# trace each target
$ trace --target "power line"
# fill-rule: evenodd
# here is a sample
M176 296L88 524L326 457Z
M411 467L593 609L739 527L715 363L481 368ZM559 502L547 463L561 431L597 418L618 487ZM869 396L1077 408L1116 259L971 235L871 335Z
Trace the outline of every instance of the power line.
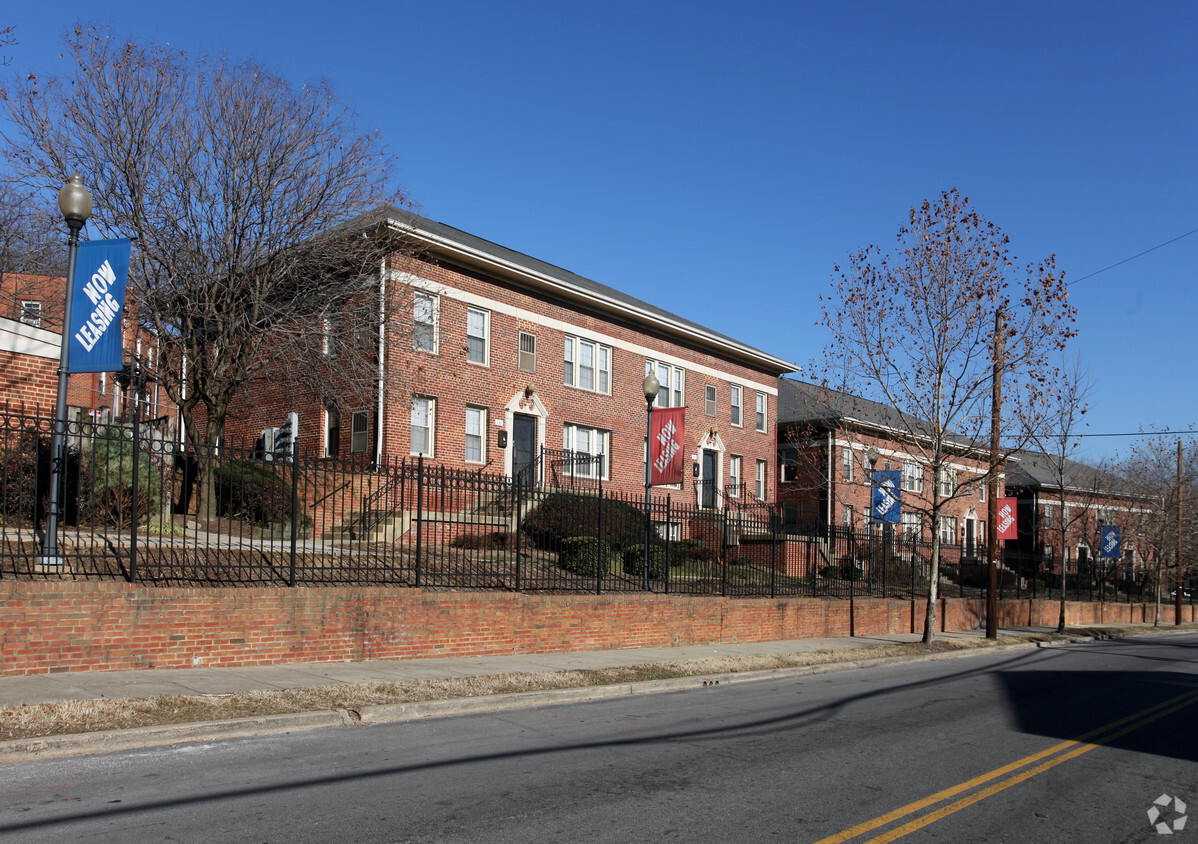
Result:
M1068 439L1087 437L1139 437L1162 436L1172 437L1177 436L1198 435L1198 430L1192 429L1187 430L1146 431L1117 433L1074 433L1069 435ZM1051 434L1050 437L1060 437L1060 434Z
M1198 228L1190 231L1120 261L1076 279L1072 279L1069 283L1074 284L1090 278L1126 263L1191 235L1198 233Z

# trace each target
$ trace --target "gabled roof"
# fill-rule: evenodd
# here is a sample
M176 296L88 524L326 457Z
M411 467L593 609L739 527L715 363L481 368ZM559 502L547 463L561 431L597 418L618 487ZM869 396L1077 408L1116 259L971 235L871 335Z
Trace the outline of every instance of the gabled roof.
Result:
M1043 452L1027 451L1013 452L1006 474L1006 486L1008 490L1042 491L1047 490L1059 491L1063 479L1065 491L1070 491L1125 496L1137 496L1137 491L1127 479L1088 465L1067 459L1062 462L1063 473L1057 471L1058 458Z
M788 425L841 426L862 429L884 436L927 437L932 433L931 423L905 415L897 409L881 403L807 382L781 377L779 381L779 400L778 423L781 428ZM955 448L969 449L978 447L966 438L950 433L945 438L947 443Z
M428 219L388 204L364 214L348 225L363 229L385 226L442 259L503 279L538 294L556 297L642 327L649 333L663 334L774 375L795 371L798 367L790 362L595 281L439 222Z

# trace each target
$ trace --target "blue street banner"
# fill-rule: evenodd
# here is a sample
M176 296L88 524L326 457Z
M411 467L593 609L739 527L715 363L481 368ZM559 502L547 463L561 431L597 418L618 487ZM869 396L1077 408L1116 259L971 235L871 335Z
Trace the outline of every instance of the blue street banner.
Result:
M878 523L900 523L901 470L875 470L873 474L873 491L872 500L873 522Z
M1120 531L1120 527L1116 525L1103 525L1101 528L1101 556L1104 558L1119 558L1121 554L1120 549L1121 540Z
M79 244L72 286L72 305L69 317L70 342L68 348L68 372L110 372L120 370L123 364L122 319L130 255L130 238L85 242Z

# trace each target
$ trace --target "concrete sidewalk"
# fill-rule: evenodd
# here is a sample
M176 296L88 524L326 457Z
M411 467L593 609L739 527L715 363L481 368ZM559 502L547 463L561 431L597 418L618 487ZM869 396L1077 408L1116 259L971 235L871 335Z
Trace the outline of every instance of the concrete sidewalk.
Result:
M411 681L511 673L544 672L607 668L718 657L739 657L801 653L822 650L853 650L877 645L920 642L920 634L890 634L873 636L822 638L656 648L632 648L581 652L396 660L373 660L337 663L293 663L265 666L218 668L212 667L52 673L0 677L0 708L75 700L152 698L167 695L216 695L263 690L275 690L373 682L403 683ZM938 633L942 639L981 638L984 631ZM1026 629L1017 632L1050 632L1050 628Z
M877 665L865 649L880 645L919 642L919 634L888 634L871 636L805 639L660 648L636 648L567 653L322 663L297 663L260 667L171 669L0 676L0 708L67 701L126 700L172 696L216 695L375 682L405 683L411 681L502 674L612 668L717 657L726 658L797 654L824 650L843 651L843 660L817 665L705 675L732 683ZM699 675L666 679L366 706L358 710L324 710L161 725L0 741L0 764L66 756L256 736L311 729L345 727L554 704L685 689L709 682ZM1050 634L1056 629L1024 627L998 631L1025 640L1002 649L1018 650L1047 644L1035 634ZM881 658L880 662L943 658L995 652L970 648L918 655ZM981 630L938 634L939 639L981 639ZM1144 625L1143 634L1176 632ZM1094 636L1084 635L1064 641L1091 641Z

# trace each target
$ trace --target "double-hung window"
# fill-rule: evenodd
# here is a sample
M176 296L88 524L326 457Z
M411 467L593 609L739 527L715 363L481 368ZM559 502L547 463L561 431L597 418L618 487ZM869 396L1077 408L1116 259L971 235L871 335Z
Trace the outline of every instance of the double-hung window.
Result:
M918 462L912 461L905 461L902 465L902 486L903 490L916 493L922 493L923 489L923 477L922 466Z
M755 495L758 500L765 500L766 496L767 461L758 459L755 465Z
M410 451L412 455L433 456L433 451L435 424L435 409L436 401L433 397L421 396L413 396L411 407L411 438Z
M467 360L472 363L488 365L489 361L489 342L490 312L472 307L467 309Z
M940 539L942 544L949 545L955 545L958 543L957 530L957 518L949 516L940 516Z
M563 445L565 450L573 453L567 456L563 470L566 474L577 477L609 479L608 462L610 451L610 431L566 422L563 429Z
M844 447L842 451L842 480L845 482L853 482L853 452L851 447Z
M412 331L413 337L413 349L424 352L437 353L437 342L438 302L437 297L417 290L414 294Z
M564 384L593 392L610 394L611 364L611 347L566 334L564 345Z
M901 512L900 516L901 528L901 535L903 539L908 541L921 539L921 531L920 514L912 512Z
M532 372L536 372L536 335L520 330L518 338L519 345L518 354L518 369L523 371Z
M713 417L717 416L717 389L715 385L709 384L705 386L705 399L704 412L706 416Z
M729 472L730 476L729 493L730 497L735 498L741 497L742 479L742 457L738 455L731 455L730 458Z
M366 410L352 411L351 420L351 427L350 450L351 454L362 454L366 453L368 446L369 414Z
M742 427L743 403L743 388L738 385L730 385L731 414L731 425L738 427Z
M684 406L685 386L685 370L660 361L646 360L645 367L645 375L654 374L658 379L660 385L655 407L664 408Z
M481 463L484 459L484 451L486 428L486 409L468 405L466 409L465 428L465 458L467 462Z
M943 498L951 497L956 492L956 470L948 467L942 467L938 474L938 494Z
M765 393L756 392L756 430L760 432L766 432L767 418L767 402Z

